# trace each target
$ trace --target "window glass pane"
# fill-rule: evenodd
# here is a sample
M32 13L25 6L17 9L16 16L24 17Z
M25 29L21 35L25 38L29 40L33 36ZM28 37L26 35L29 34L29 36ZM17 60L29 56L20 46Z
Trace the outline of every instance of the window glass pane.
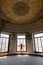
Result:
M39 52L42 52L41 41L40 37L39 39L38 37L38 42Z
M26 40L24 38L24 43L23 50L26 51Z
M37 38L35 38L35 43L36 51L38 51L38 45Z
M5 38L3 38L2 41L2 52L4 52L5 48Z
M6 39L6 47L5 51L8 51L8 43L9 39Z
M17 39L17 45L20 45L21 42L19 41L22 39Z

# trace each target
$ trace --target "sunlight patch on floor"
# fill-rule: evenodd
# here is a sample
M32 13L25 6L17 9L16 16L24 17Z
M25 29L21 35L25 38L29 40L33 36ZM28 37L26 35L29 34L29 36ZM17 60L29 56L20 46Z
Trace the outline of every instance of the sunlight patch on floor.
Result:
M2 56L4 57L0 57L0 59L3 59L8 57L6 56Z
M29 57L29 55L16 55L19 57Z

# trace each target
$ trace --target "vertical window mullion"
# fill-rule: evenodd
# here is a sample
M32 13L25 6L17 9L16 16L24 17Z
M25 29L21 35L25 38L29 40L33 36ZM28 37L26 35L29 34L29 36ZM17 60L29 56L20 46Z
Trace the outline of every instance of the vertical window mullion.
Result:
M2 38L1 49L2 53L3 51L3 38Z
M42 41L40 36L41 46L41 51L42 49Z
M2 38L0 38L1 40L1 47L0 51L2 51Z
M39 39L35 38L35 45L36 51L37 53L39 49L38 46L38 40ZM36 43L36 41L37 41L37 42Z
M38 38L37 39L38 51L39 53L39 49Z
M6 39L5 37L5 41L4 45L5 43L4 52L6 48Z
M37 40L38 51L39 53L39 48L38 41L38 37Z
M43 50L43 36L42 38L42 52Z
M36 53L36 48L35 41L35 36L34 38L34 48L35 50L34 50Z

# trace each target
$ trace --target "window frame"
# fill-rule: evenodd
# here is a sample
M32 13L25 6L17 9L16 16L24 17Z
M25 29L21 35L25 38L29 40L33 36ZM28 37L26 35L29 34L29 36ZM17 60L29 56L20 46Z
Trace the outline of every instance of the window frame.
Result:
M43 37L43 36L37 37L35 37L34 36L36 34L38 34L43 33L43 32L38 32L40 33L33 33L33 44L33 49L35 53L43 53L42 41L41 37L42 39ZM37 38L38 41L38 38L40 38L41 44L42 52L39 51L39 49L38 47L38 51L36 51L35 40ZM38 43L39 42L37 42L37 43ZM38 44L38 46L39 46L39 45Z
M21 52L21 51L17 51L17 36L19 35L27 37L26 36L25 34L17 34L16 37L16 50L17 52ZM24 39L25 39L26 43L25 42L26 46L26 51L22 51L23 52L27 52L27 42L26 38L21 38ZM18 39L20 39L19 37Z
M7 51L3 50L5 51L0 51L0 53L8 53L9 51L9 44L10 36L11 35L4 33L0 33L0 35L2 34L4 34L9 35L9 37L3 37L0 36L1 39L2 38L2 43L4 38L5 38L5 42L6 42L6 39L8 39L8 47ZM5 43L5 44L6 44L7 43ZM2 44L1 45L2 47Z

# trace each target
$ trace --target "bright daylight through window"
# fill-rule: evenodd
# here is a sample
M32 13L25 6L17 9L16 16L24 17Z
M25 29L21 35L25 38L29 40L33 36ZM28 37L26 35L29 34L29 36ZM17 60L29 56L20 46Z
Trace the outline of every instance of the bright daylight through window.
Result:
M43 52L43 33L38 33L40 34L34 34L34 39L35 51L38 52Z
M0 52L7 52L8 51L8 47L9 35L7 34L0 33Z
M24 35L17 35L17 51L21 52L26 51L26 36Z

